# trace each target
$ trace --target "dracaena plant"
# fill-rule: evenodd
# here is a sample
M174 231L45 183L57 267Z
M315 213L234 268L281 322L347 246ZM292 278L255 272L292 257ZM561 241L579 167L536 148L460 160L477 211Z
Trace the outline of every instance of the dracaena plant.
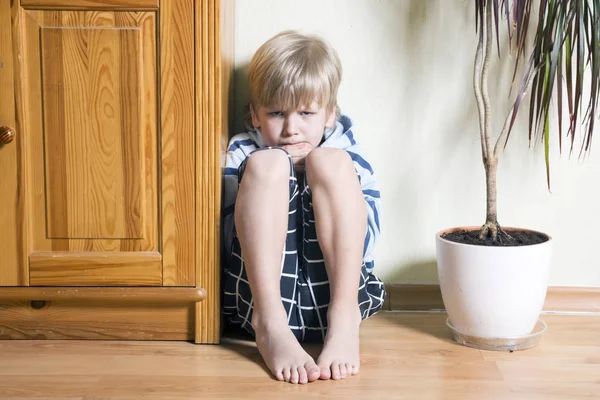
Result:
M494 241L506 241L511 237L498 225L496 195L496 175L499 154L508 141L517 114L525 95L530 94L529 121L529 141L540 140L544 143L547 181L550 189L549 139L550 135L550 106L555 101L557 105L559 152L563 149L563 131L572 153L576 135L581 135L581 153L590 148L598 108L599 70L600 0L537 0L537 23L532 12L532 0L475 0L476 12L476 31L479 38L475 58L473 83L479 114L481 144L486 177L487 201L486 222L480 229L480 239L490 238ZM497 49L500 57L499 29L508 29L509 50L513 55L515 63L513 77L514 84L519 64L526 62L513 105L498 135L494 135L492 130L490 101L488 91L488 73L493 51L493 38L495 30ZM536 29L532 47L525 49L529 28ZM568 119L563 130L562 112L564 103L568 108ZM584 72L591 76L584 83Z

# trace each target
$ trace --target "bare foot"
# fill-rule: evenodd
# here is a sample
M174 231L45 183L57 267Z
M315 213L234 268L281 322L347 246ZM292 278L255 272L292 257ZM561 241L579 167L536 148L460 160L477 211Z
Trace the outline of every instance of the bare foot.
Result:
M331 379L338 380L358 373L360 365L359 346L359 328L361 321L360 312L357 307L339 307L334 309L330 307L328 313L328 329L323 348L317 362L320 369L320 379Z
M292 383L299 383L303 384L320 379L320 368L315 364L314 360L301 346L294 335L288 327L286 321L279 323L275 321L267 319L253 318L252 325L256 334L256 343L259 351L269 369L277 379Z

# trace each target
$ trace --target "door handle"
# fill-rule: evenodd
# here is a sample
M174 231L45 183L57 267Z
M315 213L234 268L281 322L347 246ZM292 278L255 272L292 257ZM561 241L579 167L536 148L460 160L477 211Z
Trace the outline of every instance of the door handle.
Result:
M16 135L16 134L15 130L11 128L6 126L2 126L1 128L0 126L0 146L2 146L11 143L14 139Z

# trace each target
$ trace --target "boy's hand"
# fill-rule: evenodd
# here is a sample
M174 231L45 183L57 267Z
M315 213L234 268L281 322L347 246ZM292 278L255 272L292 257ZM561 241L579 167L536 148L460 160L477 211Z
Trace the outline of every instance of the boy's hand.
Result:
M296 171L305 171L305 160L307 156L314 148L312 145L306 142L297 143L297 144L281 146L287 150L292 158L294 165Z

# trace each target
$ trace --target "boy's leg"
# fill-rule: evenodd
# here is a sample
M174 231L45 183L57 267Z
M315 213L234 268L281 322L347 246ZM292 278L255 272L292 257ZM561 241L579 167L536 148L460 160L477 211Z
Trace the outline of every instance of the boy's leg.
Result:
M339 379L348 375L359 373L359 327L361 319L358 302L358 293L361 271L365 233L367 228L367 209L352 161L347 153L341 149L317 148L310 153L306 161L307 177L311 191L318 241L325 259L330 289L330 301L327 316L328 328L322 352L317 362L321 370L321 379Z
M277 379L298 383L304 383L318 379L321 372L312 358L302 348L288 326L288 319L282 303L280 287L282 255L288 227L290 162L286 153L281 148L254 152L248 159L236 200L235 211L235 220L236 232L240 242L247 275L253 298L253 311L251 323L256 335L257 346L267 365Z

